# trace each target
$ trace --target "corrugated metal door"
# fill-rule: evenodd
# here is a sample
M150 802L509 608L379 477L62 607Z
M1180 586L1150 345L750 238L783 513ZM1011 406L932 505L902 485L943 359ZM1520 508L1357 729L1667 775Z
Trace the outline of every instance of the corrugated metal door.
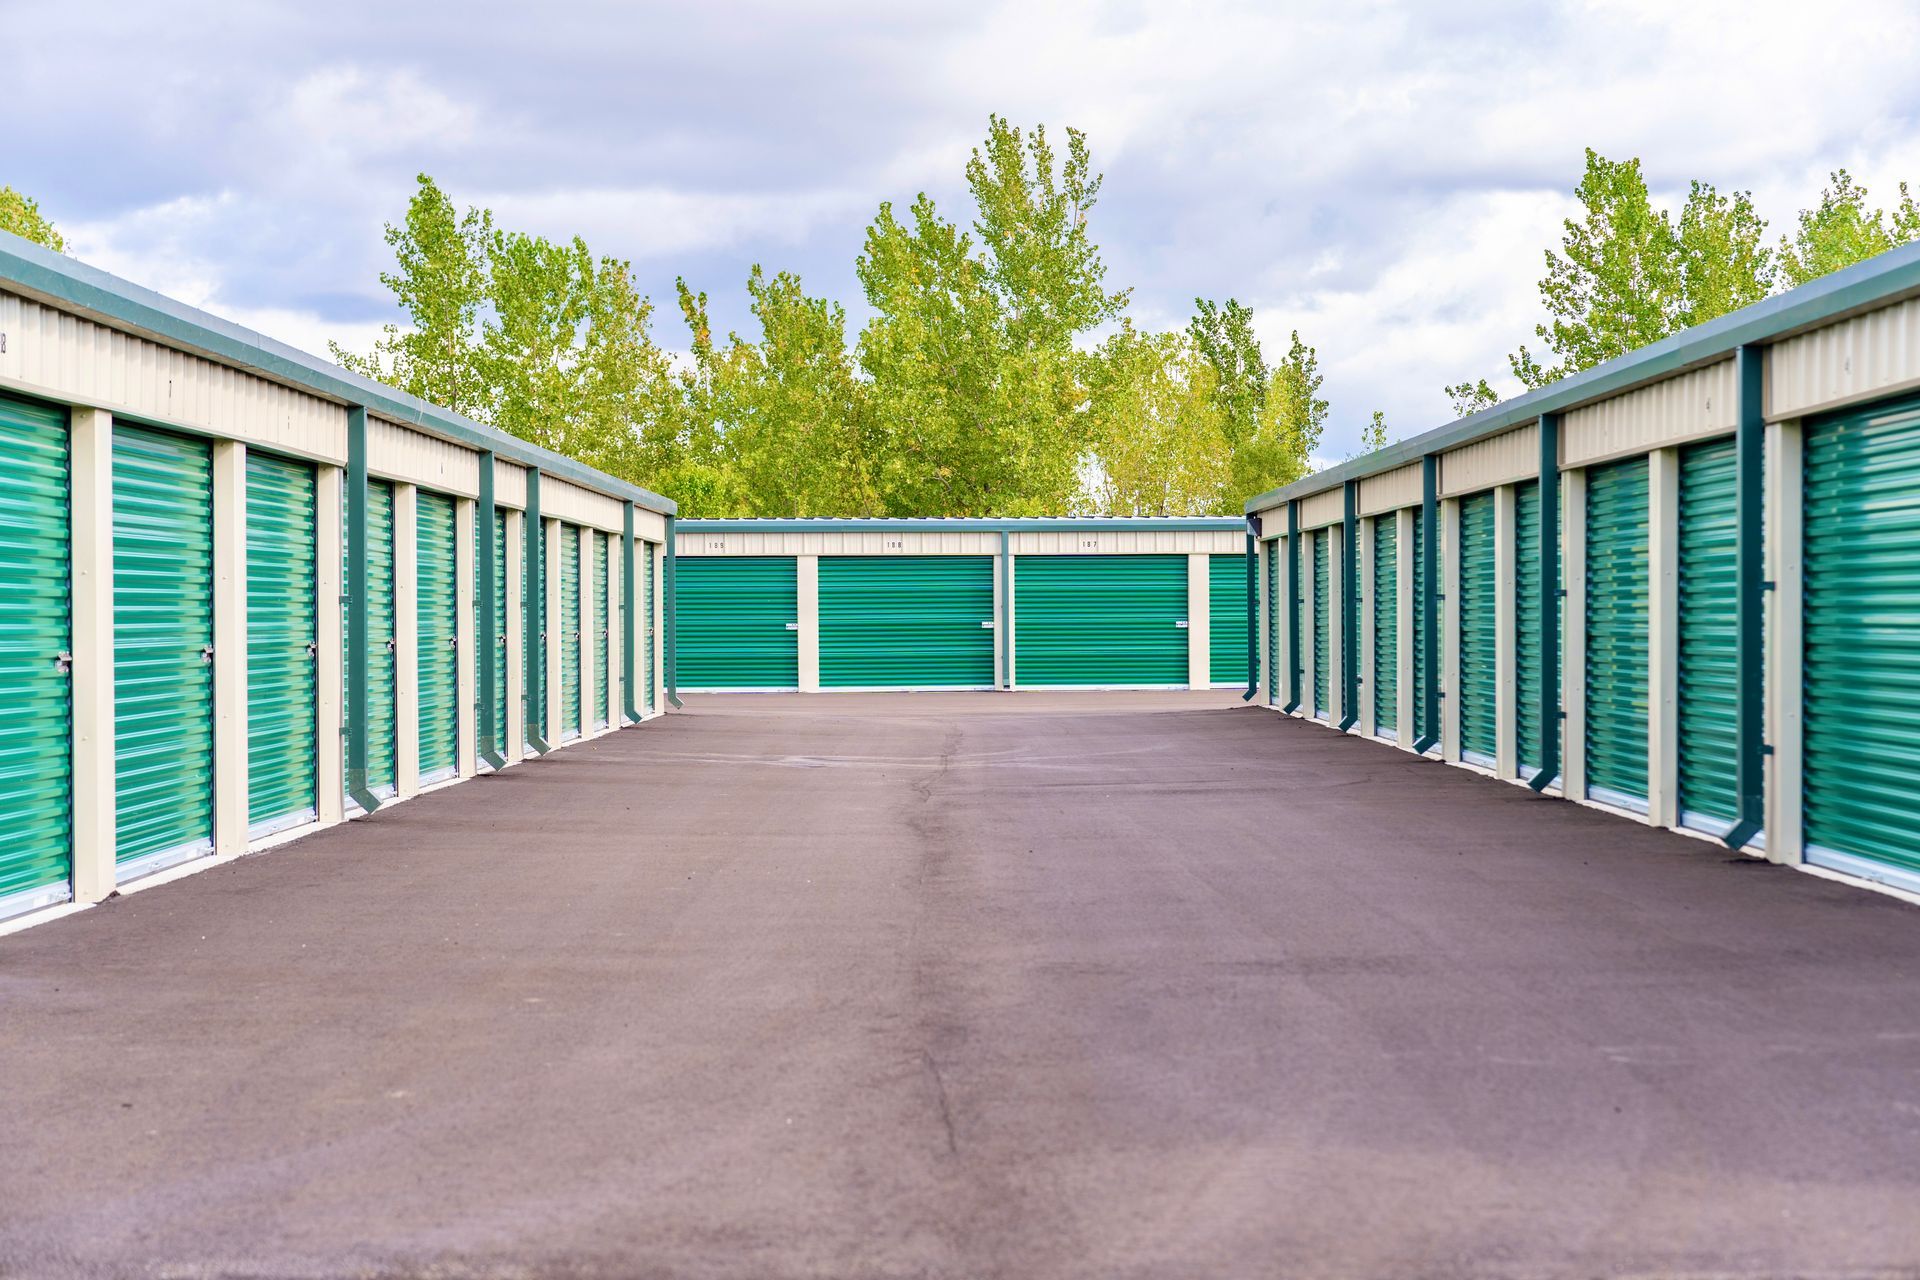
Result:
M132 426L113 428L113 494L116 806L117 860L122 878L143 874L211 850L213 830L212 470L210 449L204 441Z
M1914 751L1915 726L1920 723L1920 401L1908 400L1807 424L1804 460L1804 834L1810 861L1920 891L1920 758Z
M249 835L263 835L317 818L317 588L316 474L310 465L249 451L246 458L246 538L248 814Z
M581 731L581 681L582 589L580 571L581 527L563 523L560 544L561 568L561 618L560 622L562 718L560 740L565 741L578 737Z
M1371 674L1376 735L1391 739L1397 738L1398 720L1397 688L1398 628L1397 513L1389 513L1374 518L1372 523L1374 552L1372 592L1372 624L1374 628L1373 670Z
M593 724L596 729L609 725L608 710L612 694L612 682L609 676L609 651L613 623L609 567L609 541L606 535L595 531L590 534L594 544L595 656L596 691Z
M642 627L639 633L639 654L637 660L644 699L644 709L651 712L655 705L655 679L656 643L654 584L654 549L652 544L642 542L637 546L636 553L640 560L642 603Z
M995 679L993 559L989 556L831 556L818 560L819 676L822 687L938 687L989 688Z
M1457 592L1460 634L1459 699L1461 746L1464 758L1491 767L1496 749L1496 709L1498 678L1497 643L1497 577L1495 498L1491 491L1466 496L1459 502L1461 576Z
M1316 718L1327 719L1330 714L1330 700L1331 674L1328 669L1331 653L1330 641L1332 626L1330 616L1332 594L1330 589L1331 567L1331 538L1328 530L1322 529L1311 533L1313 592L1312 620L1313 646L1313 713Z
M1248 677L1248 632L1247 559L1244 554L1212 554L1209 559L1209 680L1216 685L1243 685Z
M798 686L797 562L791 557L686 557L676 560L677 683L682 690L794 689Z
M1588 796L1643 812L1647 798L1649 663L1649 460L1639 457L1592 468L1587 472L1586 553L1586 771Z
M507 741L507 571L507 517L504 511L496 509L492 534L494 546L493 597L486 601L475 592L476 627L475 632L479 646L479 661L493 664L496 748L504 751ZM478 539L486 534L476 520L476 565ZM477 713L479 693L476 668L475 708Z
M1515 486L1515 600L1516 748L1522 773L1530 779L1538 770L1543 757L1540 729L1540 703L1539 688L1542 636L1540 621L1540 554L1539 531L1542 504L1538 481L1530 481ZM1557 608L1554 615L1557 634L1564 634L1563 621Z
M369 479L367 486L367 683L366 763L368 788L377 796L393 796L396 785L396 630L394 516L394 489L389 482Z
M1266 631L1267 637L1266 668L1269 705L1280 705L1284 701L1286 682L1285 674L1279 671L1279 655L1278 632L1286 620L1280 599L1281 579L1280 570L1283 542L1276 540L1266 543Z
M416 506L416 646L418 678L418 769L421 782L430 783L454 776L457 771L458 729L457 581L454 501L448 497L420 490Z
M70 445L66 413L0 397L0 602L0 715L7 727L0 739L0 918L70 898L72 836L71 689L65 656L70 654Z
M1725 439L1686 448L1680 455L1678 778L1682 824L1723 834L1737 816L1736 747L1738 600L1736 566L1738 524L1735 499L1736 455L1733 440Z
M1188 675L1187 562L1185 555L1119 554L1111 555L1028 555L1015 559L1015 679L1020 686L1128 686L1185 687Z
M1437 734L1437 726L1428 723L1426 704L1428 694L1427 659L1430 641L1423 587L1427 552L1423 513L1416 508L1412 524L1411 563L1414 576L1411 604L1413 728L1416 741Z

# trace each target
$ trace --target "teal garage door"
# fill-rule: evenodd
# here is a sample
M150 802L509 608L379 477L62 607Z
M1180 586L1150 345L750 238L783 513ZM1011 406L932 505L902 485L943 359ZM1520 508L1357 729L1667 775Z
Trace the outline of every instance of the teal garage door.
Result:
M988 688L995 684L994 580L991 556L832 556L818 560L819 675L822 687L853 688L959 687Z
M1678 782L1681 824L1723 835L1737 816L1736 743L1738 604L1736 565L1738 521L1735 499L1736 455L1732 439L1689 447L1680 454Z
M1212 684L1222 686L1243 686L1247 683L1249 655L1247 557L1243 554L1212 554L1209 559L1209 679Z
M1484 766L1493 766L1497 743L1497 575L1495 497L1491 491L1465 496L1460 502L1460 579L1458 597L1460 641L1459 668L1459 720L1461 750L1465 759Z
M394 514L394 491L391 483L370 479L367 484L367 683L366 763L368 788L377 796L386 797L396 793L396 648Z
M791 557L680 557L676 563L677 683L682 690L790 690L798 687L796 561Z
M1587 474L1586 551L1586 784L1589 797L1643 812L1647 801L1649 664L1649 460L1639 457L1589 469Z
M1266 543L1266 664L1268 701L1270 705L1279 705L1284 701L1286 682L1285 674L1279 670L1279 632L1285 621L1280 598L1281 583L1280 567L1285 544L1282 539Z
M644 698L644 709L651 712L655 706L655 685L656 639L654 585L654 565L655 553L653 544L643 542L635 549L640 561L642 614L638 648L639 654L637 662Z
M595 661L595 675L596 689L593 722L595 728L604 728L609 724L608 709L612 698L613 686L609 668L610 643L614 623L610 585L610 550L608 537L596 531L590 534L594 541Z
M1411 563L1414 576L1411 595L1412 683L1414 737L1418 740L1433 737L1437 732L1437 725L1429 723L1426 706L1429 683L1427 672L1428 655L1431 643L1423 590L1427 551L1423 513L1416 508L1412 522Z
M206 442L143 428L116 425L113 438L116 857L121 879L142 875L211 850L213 834L213 663L211 454Z
M1115 687L1124 686L1185 687L1188 675L1187 614L1187 561L1184 555L1125 554L1121 555L1029 555L1015 558L1015 680L1019 686Z
M246 544L248 835L260 836L317 819L317 652L318 640L316 476L310 465L249 451L246 458Z
M416 619L418 762L420 782L429 784L457 774L458 731L457 575L454 501L446 496L420 491L416 503Z
M1330 670L1332 622L1330 617L1332 597L1331 586L1331 537L1329 529L1320 529L1311 534L1312 559L1313 713L1316 718L1328 719L1330 715L1330 690L1332 682Z
M1804 834L1808 861L1920 892L1920 759L1914 751L1915 726L1920 723L1920 401L1906 400L1808 424L1804 448Z
M1540 769L1543 753L1540 727L1541 613L1541 557L1539 537L1542 502L1537 480L1515 486L1515 613L1516 747L1522 776L1531 779ZM1564 633L1560 611L1555 609L1553 616L1557 636Z
M0 602L0 714L7 728L0 736L0 919L70 898L72 806L70 650L69 437L66 413L0 397Z
M493 747L497 752L506 745L506 709L508 705L507 666L507 517L504 511L496 510L491 534L494 558L493 592L491 600L484 599L475 587L475 633L479 646L478 661L492 665L495 706ZM479 723L479 668L476 664L475 695L475 723ZM476 520L476 567L481 539L489 534Z
M1398 737L1398 604L1399 582L1397 555L1398 518L1396 513L1388 513L1374 518L1372 523L1374 551L1371 618L1374 634L1372 692L1376 735L1390 739Z
M582 603L581 562L581 527L563 523L560 542L561 570L561 615L559 630L561 653L561 742L580 736L582 705L581 674Z

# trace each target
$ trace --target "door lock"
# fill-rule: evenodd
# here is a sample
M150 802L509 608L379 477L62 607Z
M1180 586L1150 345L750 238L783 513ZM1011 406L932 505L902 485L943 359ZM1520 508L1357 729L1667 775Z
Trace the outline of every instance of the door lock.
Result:
M64 675L70 674L73 664L73 657L70 651L61 651L54 659L57 673Z
M214 646L211 644L207 644L201 647L201 656L205 665L212 665L214 658Z
M306 655L310 658L317 658L318 648L317 641L313 642L309 642L306 648Z

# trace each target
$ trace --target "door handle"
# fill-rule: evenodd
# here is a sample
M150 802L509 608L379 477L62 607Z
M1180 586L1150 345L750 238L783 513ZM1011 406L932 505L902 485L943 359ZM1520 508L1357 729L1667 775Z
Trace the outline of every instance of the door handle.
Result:
M1183 619L1175 621L1174 626L1180 629L1187 629L1189 625L1188 620Z
M317 658L318 648L317 641L309 642L306 646L306 655L310 658Z
M73 662L73 657L70 651L60 651L53 660L58 674L66 675L71 673Z
M797 631L799 624L797 622L789 622L784 624L784 629L790 631Z
M214 659L214 647L211 643L201 646L201 656L204 664L211 665Z

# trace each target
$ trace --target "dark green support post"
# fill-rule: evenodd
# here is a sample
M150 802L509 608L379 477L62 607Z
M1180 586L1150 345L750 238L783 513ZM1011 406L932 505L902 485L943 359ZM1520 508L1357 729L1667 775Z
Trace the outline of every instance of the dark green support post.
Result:
M1358 630L1358 529L1357 506L1358 482L1349 480L1343 484L1343 514L1341 555L1342 595L1340 623L1341 631L1341 672L1343 717L1338 727L1343 732L1351 731L1357 723L1360 679L1357 638Z
M501 566L497 563L494 533L497 516L494 455L489 451L479 454L479 482L475 516L476 532L476 584L477 606L476 644L478 701L477 748L480 758L496 771L506 764L499 747L500 704L503 691L497 686L494 656L507 637L493 634L494 602Z
M544 532L540 504L540 470L529 466L526 473L526 491L523 580L526 585L526 603L523 613L523 685L527 698L525 714L527 744L537 754L545 755L552 749L544 739L546 704L546 649Z
M1414 751L1423 755L1439 741L1439 654L1441 643L1439 632L1439 596L1436 571L1442 553L1438 543L1438 458L1430 454L1422 457L1422 506L1420 517L1424 553L1418 574L1416 607L1420 609L1427 643L1421 657L1424 691L1423 704L1415 709L1419 720Z
M1560 488L1558 454L1560 419L1557 413L1542 414L1538 424L1539 546L1540 655L1538 679L1539 733L1542 758L1539 771L1527 783L1533 791L1541 792L1559 776L1563 714L1561 707L1560 615L1566 595L1560 580Z
M343 731L345 742L346 794L368 814L377 810L382 802L369 791L367 775L368 658L368 533L367 412L363 406L348 407L345 524L346 591L343 601L346 608L346 701Z
M1257 613L1258 597L1258 542L1260 523L1257 516L1248 516L1246 534L1246 570L1248 645L1247 660L1248 686L1243 696L1243 701L1252 701L1257 695L1260 674L1259 661Z
M1763 459L1764 425L1762 349L1744 344L1735 350L1738 403L1736 429L1736 706L1736 761L1737 819L1723 838L1732 849L1741 849L1764 827L1764 665L1764 529Z
M1000 534L1000 590L1001 594L1000 623L998 639L1003 689L1013 688L1012 652L1011 648L1013 608L1012 579L1012 568L1009 530L1001 529Z
M622 577L622 595L624 618L622 633L622 663L624 695L624 711L629 723L639 723L642 717L636 703L636 636L646 623L640 617L641 604L636 594L635 504L630 501L625 502Z
M1288 700L1283 709L1283 713L1292 714L1301 706L1303 670L1300 655L1300 598L1299 568L1300 564L1298 502L1290 499L1287 509L1288 524L1287 541L1288 551L1286 624L1289 632L1287 674Z
M672 706L677 709L683 706L677 695L677 678L676 517L668 514L665 518L665 539L663 577L663 619L665 635L662 639L662 656L666 695Z

